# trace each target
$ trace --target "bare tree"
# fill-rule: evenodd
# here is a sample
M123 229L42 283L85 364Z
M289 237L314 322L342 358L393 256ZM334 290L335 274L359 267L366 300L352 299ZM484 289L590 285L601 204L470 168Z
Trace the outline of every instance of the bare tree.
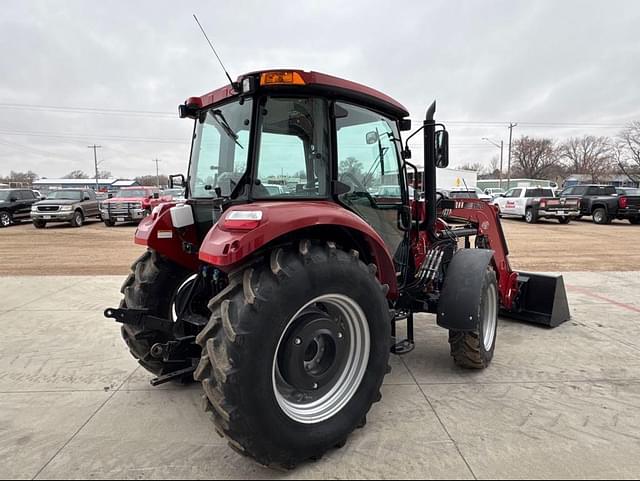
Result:
M599 182L603 175L607 174L612 172L615 161L615 153L611 139L603 136L599 137L587 135L582 137L574 137L567 140L560 146L560 154L562 158L566 160L566 165L571 173L576 174L591 175L591 181L595 183Z
M512 156L512 177L521 176L526 178L539 179L547 177L557 172L560 165L560 156L559 156L553 140L548 138L533 138L524 136L514 142Z
M460 166L456 167L456 170L460 170L473 171L480 173L482 173L486 170L484 164L480 162L476 162L472 163L468 162Z
M139 184L143 186L157 186L158 181L158 177L154 174L155 175L147 175L136 177L134 180ZM168 185L168 177L162 174L159 177L161 187Z
M617 151L618 163L623 172L633 181L637 183L640 182L640 121L633 121L618 135Z
M81 170L75 170L65 175L63 178L68 179L88 179L90 178L88 174Z

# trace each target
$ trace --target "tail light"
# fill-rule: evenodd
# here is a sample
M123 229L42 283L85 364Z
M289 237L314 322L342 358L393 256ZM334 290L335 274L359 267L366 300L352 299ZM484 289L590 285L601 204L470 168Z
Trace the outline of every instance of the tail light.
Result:
M222 223L222 227L227 230L236 230L247 231L252 230L258 227L262 221L263 215L262 211L230 211L225 217Z
M626 209L628 206L628 198L623 196L624 197L620 197L618 201L619 205L619 208L624 209Z

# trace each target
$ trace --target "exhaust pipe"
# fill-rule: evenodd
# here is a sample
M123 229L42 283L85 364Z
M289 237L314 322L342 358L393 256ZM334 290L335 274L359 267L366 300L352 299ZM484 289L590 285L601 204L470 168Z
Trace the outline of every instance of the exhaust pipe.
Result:
M571 319L564 279L561 275L557 276L518 272L518 283L519 291L511 310L501 310L501 316L554 328Z

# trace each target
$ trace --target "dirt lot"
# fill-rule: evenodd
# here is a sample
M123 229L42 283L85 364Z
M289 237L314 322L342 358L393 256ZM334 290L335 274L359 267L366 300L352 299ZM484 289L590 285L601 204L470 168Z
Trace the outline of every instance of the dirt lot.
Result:
M44 230L36 230L32 225L27 223L0 230L0 275L126 275L132 262L143 252L143 248L133 243L134 225L126 225L108 228L97 221L77 230L66 225L48 227ZM503 224L511 252L510 260L514 269L536 271L629 271L640 270L640 228L618 220L609 226L594 225L589 219L563 226L554 221L543 221L535 225L529 225L519 220L504 220Z

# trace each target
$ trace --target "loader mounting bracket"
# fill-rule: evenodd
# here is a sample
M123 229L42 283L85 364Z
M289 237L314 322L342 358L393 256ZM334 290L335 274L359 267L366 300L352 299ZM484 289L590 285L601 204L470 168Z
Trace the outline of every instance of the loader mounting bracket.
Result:
M160 331L173 334L175 323L169 320L150 315L148 314L148 310L142 309L116 308L109 308L104 311L104 317L113 319L117 322L130 325L142 330L147 330Z

